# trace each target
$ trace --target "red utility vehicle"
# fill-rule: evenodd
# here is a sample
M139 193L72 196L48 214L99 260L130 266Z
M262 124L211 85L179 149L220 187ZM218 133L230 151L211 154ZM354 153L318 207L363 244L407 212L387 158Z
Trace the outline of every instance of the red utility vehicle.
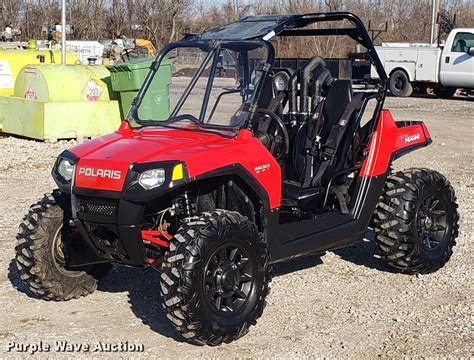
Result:
M382 108L387 88L387 77L361 19L350 13L253 16L201 34L192 34L163 48L152 65L126 119L115 133L92 140L61 153L51 173L59 188L33 205L20 226L16 258L21 277L38 296L47 300L68 300L92 293L112 263L155 268L161 272L161 296L168 318L184 337L196 343L214 345L232 341L244 335L262 314L268 292L273 263L354 244L362 240L367 231L374 231L382 256L396 269L409 274L434 272L450 259L458 232L458 215L454 191L443 175L429 169L415 169L391 173L391 162L401 156L430 144L430 133L421 121L394 121L389 111ZM339 71L331 73L320 56L303 59L275 59L275 38L293 42L305 36L343 36L351 38L367 49L367 57L380 75L378 86L357 87ZM162 118L149 103L164 101L154 90L154 77L163 59L171 59L175 76L170 86L170 115Z

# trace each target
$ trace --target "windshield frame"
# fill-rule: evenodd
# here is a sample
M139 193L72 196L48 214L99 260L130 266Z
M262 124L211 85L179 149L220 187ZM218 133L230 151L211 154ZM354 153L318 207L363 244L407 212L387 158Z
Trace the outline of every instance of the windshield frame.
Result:
M214 40L210 41L190 40L186 40L170 43L162 49L152 63L143 83L129 110L126 120L132 127L134 122L140 126L160 126L172 128L182 128L177 126L172 126L173 120L179 111L193 89L195 84L199 79L207 65L212 61L211 70L202 101L199 117L199 125L195 126L189 130L198 130L205 131L206 128L212 129L235 130L248 126L259 101L261 93L263 89L263 84L267 81L269 72L274 61L275 55L275 51L272 44L266 40ZM219 56L218 55L221 49L231 49L234 47L247 47L249 51L259 48L266 49L266 59L262 60L264 64L262 73L249 100L245 101L249 114L247 120L241 122L235 126L212 124L204 122L210 95L215 78L217 65ZM208 53L205 58L197 69L191 80L184 90L167 120L145 120L139 119L138 112L139 107L163 60L169 52L176 48L192 47L197 48ZM235 109L236 112L240 109Z

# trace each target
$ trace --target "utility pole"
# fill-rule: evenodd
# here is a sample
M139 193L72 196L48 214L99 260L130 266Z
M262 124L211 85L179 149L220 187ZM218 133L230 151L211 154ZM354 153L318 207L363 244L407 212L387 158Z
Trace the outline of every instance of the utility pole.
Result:
M5 25L3 20L4 12L3 14L4 7L1 3L0 5L0 31L3 31L5 27Z
M437 18L440 8L440 0L432 0L432 14L431 18L430 35L430 45L434 45L435 39L438 33L438 29Z
M64 65L66 64L66 0L62 0L61 24L61 64Z

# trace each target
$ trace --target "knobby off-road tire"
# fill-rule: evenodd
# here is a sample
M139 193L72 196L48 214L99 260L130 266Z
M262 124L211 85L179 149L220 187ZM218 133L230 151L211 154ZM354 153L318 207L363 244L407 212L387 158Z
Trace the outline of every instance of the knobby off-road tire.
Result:
M61 301L88 295L96 290L98 279L104 276L111 267L111 264L101 264L89 266L82 271L74 271L66 269L60 240L63 226L63 211L56 203L52 195L46 194L41 200L31 206L19 227L17 238L16 253L16 262L22 279L37 296L45 300Z
M167 312L167 316L174 326L188 341L201 345L205 344L213 346L234 341L247 333L250 326L254 325L263 312L271 278L271 269L269 253L265 242L257 230L256 225L237 212L219 210L212 214L206 213L190 219L182 225L170 243L170 248L165 257L164 268L161 278L161 292L163 305Z
M459 218L454 190L445 177L438 172L426 169L411 169L404 172L400 171L388 178L382 195L375 211L373 225L376 232L376 241L383 256L391 266L404 273L415 274L431 273L443 267L452 255L452 249L458 234L458 222Z

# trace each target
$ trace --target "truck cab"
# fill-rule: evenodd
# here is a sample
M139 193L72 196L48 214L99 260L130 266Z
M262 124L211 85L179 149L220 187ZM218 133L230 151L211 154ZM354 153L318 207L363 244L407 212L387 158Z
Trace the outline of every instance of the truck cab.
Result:
M460 28L452 31L449 35L442 51L440 66L440 81L443 86L461 88L474 88L474 29L470 28Z

